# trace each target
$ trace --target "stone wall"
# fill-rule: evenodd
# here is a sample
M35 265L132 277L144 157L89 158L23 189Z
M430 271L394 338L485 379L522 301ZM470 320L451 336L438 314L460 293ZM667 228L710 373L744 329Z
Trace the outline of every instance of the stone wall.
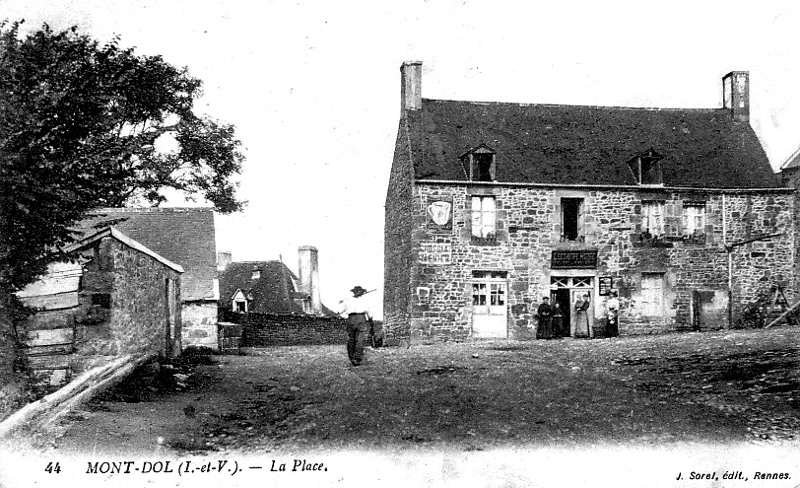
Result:
M722 243L732 244L762 236L779 235L732 248L734 320L743 305L779 282L794 292L794 196L788 191L728 192L694 190L565 188L505 185L432 184L417 182L414 188L412 251L400 251L398 237L388 238L403 229L396 215L389 219L389 207L396 214L401 207L398 202L387 202L387 264L412 259L411 280L405 291L390 294L386 304L402 303L401 294L411 300L408 332L399 314L385 314L387 337L400 337L411 334L461 338L471 335L472 320L471 291L473 271L500 271L508 277L508 337L527 337L536 326L534 313L541 297L550 293L550 279L555 276L593 276L595 304L590 311L596 323L601 324L605 313L604 298L598 296L597 277L612 276L621 301L620 334L649 333L693 328L692 307L702 311L704 328L718 328L727 325L728 287L728 255ZM471 236L471 196L495 196L497 228L495 239L478 241ZM598 258L595 269L551 269L551 255L554 250L596 250ZM580 198L583 202L581 238L572 242L562 240L562 198ZM665 234L656 240L642 236L642 202L663 201ZM647 316L642 301L642 276L651 273L663 280L663 313ZM702 234L691 239L684 236L684 202L704 202L706 219ZM430 201L452 201L454 210L452 228L432 226L427 212ZM402 279L390 280L387 269L387 286L402 287Z
M218 331L217 325L218 305L217 301L187 301L182 303L182 312L183 346L185 348L190 346L203 347L207 347L213 349L218 349Z
M408 289L411 279L411 267L414 257L412 245L412 208L414 185L410 142L408 134L407 119L401 118L395 147L394 162L391 170L385 206L384 251L384 282L383 315L385 321L395 324L394 330L402 334L400 328L407 328L410 317L410 300Z
M305 345L346 344L347 340L346 325L345 320L337 317L319 317L296 315L283 315L250 313L241 315L242 327L241 347L259 347L285 345Z
M794 189L795 193L794 193L796 201L800 198L800 167L795 167L783 169L780 174L781 180L784 186ZM795 216L794 227L795 235L800 235L800 210L798 210L798 215ZM800 277L800 259L796 259L794 273L796 277ZM800 279L797 279L795 283L795 295L800 297ZM796 243L795 255L797 256L800 251L800 239L798 239ZM800 209L800 203L796 203L796 208Z

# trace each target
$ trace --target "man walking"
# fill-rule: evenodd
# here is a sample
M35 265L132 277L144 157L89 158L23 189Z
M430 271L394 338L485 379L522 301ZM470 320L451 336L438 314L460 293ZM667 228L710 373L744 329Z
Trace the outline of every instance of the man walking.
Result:
M347 346L348 356L351 362L355 366L360 365L363 359L364 344L367 338L368 333L371 327L372 317L366 300L362 298L368 291L360 286L355 286L351 291L354 295L343 301L340 313L343 317L347 319L347 325L348 341Z

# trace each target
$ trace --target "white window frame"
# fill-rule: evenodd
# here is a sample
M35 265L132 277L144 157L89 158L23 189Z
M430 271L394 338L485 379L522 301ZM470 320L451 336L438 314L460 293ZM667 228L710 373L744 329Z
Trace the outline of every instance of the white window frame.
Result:
M685 235L690 235L703 233L705 229L706 211L706 205L702 202L692 202L683 204L684 216L684 231Z
M494 239L496 235L496 201L494 196L472 196L471 203L472 207L472 236L477 238L490 239Z
M648 231L653 236L660 236L664 234L665 230L664 208L665 206L663 201L642 201L642 232Z

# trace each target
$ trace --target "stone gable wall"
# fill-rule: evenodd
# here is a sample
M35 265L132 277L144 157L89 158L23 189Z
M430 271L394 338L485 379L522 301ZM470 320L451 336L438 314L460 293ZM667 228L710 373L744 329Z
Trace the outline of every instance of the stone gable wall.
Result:
M734 319L743 305L778 282L787 285L790 292L794 292L794 196L788 193L729 193L694 191L679 192L656 189L606 190L436 184L416 183L414 194L412 239L413 243L411 283L406 292L411 302L410 332L403 329L404 324L387 316L387 337L401 337L411 334L463 339L471 334L471 287L473 270L496 270L508 273L508 337L528 337L536 327L535 309L543 295L549 295L551 276L571 274L613 277L621 300L620 334L651 333L692 328L691 306L702 307L705 328L719 328L727 324L728 284L728 257L722 242L730 244L765 235L781 235L732 249ZM476 242L471 236L471 195L494 195L497 203L497 232L495 242ZM664 292L664 313L658 316L644 316L641 303L642 273L663 274ZM550 261L553 250L595 250L599 253L596 270L552 270ZM642 201L656 200L664 203L665 238L658 243L642 239ZM562 241L562 198L583 198L583 240ZM706 202L705 241L691 242L682 238L684 223L683 202ZM438 229L430 224L427 207L430 200L452 200L454 207L453 229ZM601 325L605 313L604 298L598 296L595 278L594 322ZM387 219L387 230L394 222Z
M413 168L411 158L411 153L405 119L401 119L399 127L385 205L384 252L384 293L383 312L385 322L393 324L395 331L406 330L400 333L406 335L410 317L410 297L408 291L411 280L411 268L414 257L414 251L412 247L412 204L414 197Z

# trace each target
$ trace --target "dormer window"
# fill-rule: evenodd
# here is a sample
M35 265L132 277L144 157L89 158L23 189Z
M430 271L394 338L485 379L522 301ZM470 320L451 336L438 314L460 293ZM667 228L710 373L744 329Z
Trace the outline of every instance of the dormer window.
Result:
M663 185L663 177L661 163L663 156L659 154L652 148L631 159L628 164L636 180L638 185Z
M261 275L261 270L256 268L254 270L253 268L251 279L256 280L256 279L260 279Z
M238 313L248 313L248 298L242 289L238 289L234 294L231 300L232 311Z
M484 144L482 144L462 155L461 160L465 172L471 181L488 181L486 182L496 181L496 152Z

